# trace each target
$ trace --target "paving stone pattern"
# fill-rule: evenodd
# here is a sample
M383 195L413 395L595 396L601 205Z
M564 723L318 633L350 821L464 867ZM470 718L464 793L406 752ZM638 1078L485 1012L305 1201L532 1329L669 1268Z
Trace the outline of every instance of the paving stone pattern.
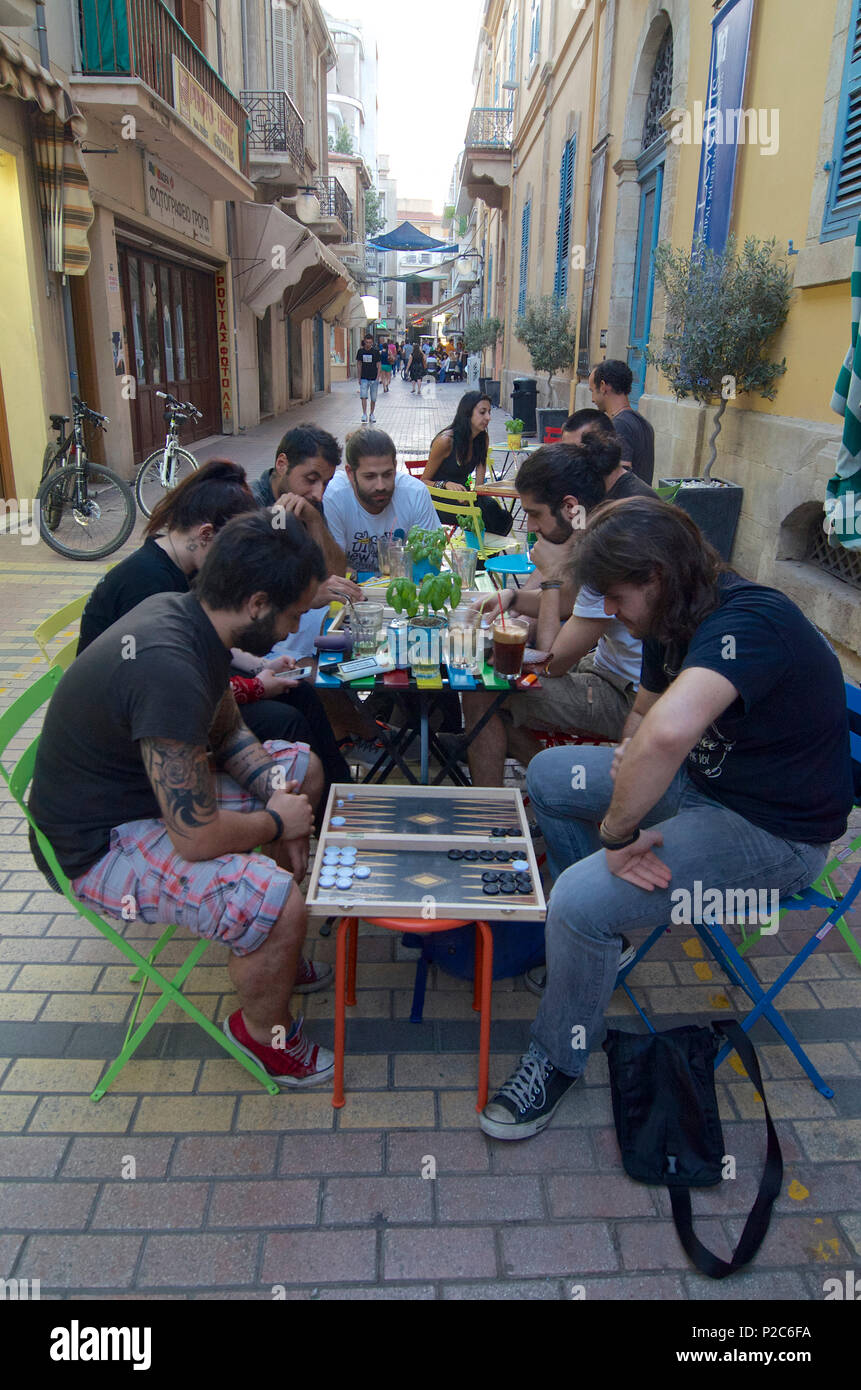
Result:
M821 1098L768 1026L754 1033L784 1150L786 1177L769 1236L753 1270L714 1285L692 1271L675 1237L665 1191L631 1183L622 1171L613 1128L605 1057L599 1052L545 1134L521 1145L488 1141L477 1128L475 1110L477 1031L468 984L432 970L422 1025L408 1023L414 955L390 934L363 925L359 946L358 1003L350 1012L345 1108L335 1112L327 1089L271 1098L172 1006L98 1106L88 1095L121 1043L134 995L127 968L104 939L46 887L31 862L22 817L3 799L0 860L0 1277L39 1278L44 1295L163 1298L307 1298L679 1300L688 1299L821 1300L824 1279L858 1266L861 1246L857 1157L861 1143L861 970L834 931L792 986L787 1015L837 1094ZM92 585L107 566L73 563L1 536L0 711L45 668L31 639L38 622ZM726 1147L737 1159L737 1179L694 1196L701 1236L728 1254L756 1189L764 1147L761 1103L734 1057L717 1075ZM737 1007L736 992L707 961L692 931L675 927L631 980L661 1026L708 1019ZM314 420L343 438L361 419L354 382L236 439L209 441L197 453L235 457L258 477L286 427ZM401 382L378 401L377 423L393 435L403 456L421 457L435 432L451 420L462 387L446 386L418 402ZM503 1080L526 1043L538 1001L517 980L495 984L491 1082ZM189 997L218 1022L233 1009L224 949L212 947L192 977ZM769 982L804 939L805 923L798 918L752 952L758 975ZM331 990L303 1001L311 1034L330 1044L335 999ZM311 927L309 954L332 961L335 941ZM633 1006L617 991L610 1012L621 1026L632 1026ZM146 950L159 930L130 922L128 939ZM176 965L185 949L176 938L164 958ZM491 437L501 440L504 412L495 410Z

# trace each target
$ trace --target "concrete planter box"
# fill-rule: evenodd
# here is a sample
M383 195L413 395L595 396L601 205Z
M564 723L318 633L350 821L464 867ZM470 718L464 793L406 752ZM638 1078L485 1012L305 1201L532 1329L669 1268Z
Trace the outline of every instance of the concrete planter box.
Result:
M706 538L725 561L729 561L741 510L744 490L739 484L717 479L706 480L686 478L659 478L657 486L673 486L679 482L683 484L673 501L694 520Z

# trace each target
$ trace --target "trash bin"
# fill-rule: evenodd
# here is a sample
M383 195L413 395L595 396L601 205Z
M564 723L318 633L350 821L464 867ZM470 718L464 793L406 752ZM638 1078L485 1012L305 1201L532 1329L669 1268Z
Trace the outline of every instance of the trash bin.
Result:
M537 397L537 382L533 379L526 379L518 378L513 381L512 400L512 418L521 419L524 424L524 435L535 435L537 431L536 417Z

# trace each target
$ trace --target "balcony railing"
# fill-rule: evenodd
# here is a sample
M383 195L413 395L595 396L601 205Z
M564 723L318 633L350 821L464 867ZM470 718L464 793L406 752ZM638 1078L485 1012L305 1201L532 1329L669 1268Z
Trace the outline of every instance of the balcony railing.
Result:
M248 113L250 121L249 146L252 154L256 151L287 154L295 168L300 172L304 170L305 130L303 118L287 93L283 91L244 91L240 94L242 103Z
M246 111L161 0L80 0L82 71L89 76L136 76L170 106L174 106L173 54L211 100L238 129L241 172L247 173Z
M510 149L512 141L513 115L511 108L473 108L469 120L465 144L467 148L484 148Z
M316 189L319 199L323 216L339 219L346 230L346 241L353 241L353 208L346 191L335 176L329 176L317 182Z

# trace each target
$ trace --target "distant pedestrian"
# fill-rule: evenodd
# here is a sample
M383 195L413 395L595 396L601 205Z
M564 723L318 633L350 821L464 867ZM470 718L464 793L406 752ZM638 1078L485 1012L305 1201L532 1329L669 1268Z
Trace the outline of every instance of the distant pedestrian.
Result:
M412 345L405 341L402 347L402 376L405 381L407 378Z
M622 444L621 461L646 483L652 485L654 471L654 429L648 420L630 406L629 397L633 382L633 373L625 362L611 359L597 364L590 375L589 385L595 407L610 417Z
M381 356L379 350L374 347L373 335L365 335L362 346L357 354L357 360L360 370L360 379L359 383L362 408L362 422L368 424L367 403L370 396L370 422L375 423L375 407L381 375Z
M392 375L392 363L389 357L389 351L390 345L387 340L381 340L379 344L381 378L384 394L388 393Z
M411 393L421 395L422 383L427 367L427 360L420 344L415 343L412 348L409 370L409 377L412 383Z

